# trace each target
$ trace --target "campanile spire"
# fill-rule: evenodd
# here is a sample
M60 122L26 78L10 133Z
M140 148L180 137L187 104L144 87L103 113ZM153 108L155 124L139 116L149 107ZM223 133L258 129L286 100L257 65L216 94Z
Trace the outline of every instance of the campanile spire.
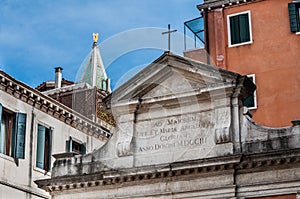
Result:
M84 67L83 74L81 80L81 82L85 82L91 85L91 86L95 86L100 89L109 92L111 92L110 83L109 79L108 79L102 59L98 45L98 33L93 33L93 41L92 50L85 61L84 60L83 67Z

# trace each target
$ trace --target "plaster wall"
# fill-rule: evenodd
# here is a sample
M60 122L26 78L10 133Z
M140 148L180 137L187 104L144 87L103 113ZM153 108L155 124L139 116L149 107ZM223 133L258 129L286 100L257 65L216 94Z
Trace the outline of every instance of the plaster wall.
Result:
M225 69L245 75L250 74L255 74L257 89L257 98L258 108L252 111L254 120L263 125L274 127L278 127L289 126L291 120L300 118L300 106L297 105L300 100L300 93L296 91L300 90L300 61L299 57L300 53L300 34L291 33L288 10L288 3L293 2L290 0L265 0L252 3L242 3L237 6L229 6L222 9L223 17L223 21L218 20L220 16L216 14L221 9L209 11L208 16L209 52L211 59L211 65L221 66ZM232 47L228 46L227 15L238 13L250 10L251 16L252 34L253 42L249 44ZM223 57L223 64L219 63L220 57ZM221 23L224 28L220 29ZM195 57L195 51L192 56Z
M98 148L104 144L103 142L78 130L55 118L27 104L0 90L0 102L2 106L12 111L16 112L27 113L26 124L25 153L25 159L15 159L9 156L0 153L0 184L6 184L0 187L0 193L6 196L1 198L25 198L26 192L35 193L44 197L50 196L45 191L38 189L36 185L33 181L43 178L50 178L51 172L47 172L35 166L37 148L37 132L38 124L53 128L52 139L52 154L54 154L66 152L66 141L69 140L69 135L85 144L86 141L87 153L92 152L92 150ZM52 156L51 161L53 165L54 159Z
M41 197L37 195L35 195L31 193L26 193L25 191L19 190L15 188L1 184L0 185L0 198L3 199L21 199L25 198L36 199L47 198L45 197Z

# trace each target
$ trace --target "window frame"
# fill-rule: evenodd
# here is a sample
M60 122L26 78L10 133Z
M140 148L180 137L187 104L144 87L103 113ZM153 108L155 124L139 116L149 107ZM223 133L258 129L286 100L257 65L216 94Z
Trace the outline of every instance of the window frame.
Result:
M9 131L11 132L4 131L5 135L4 136L4 141L1 145L3 144L3 152L1 152L2 157L6 156L10 157L14 159L25 159L26 137L27 115L28 114L20 112L17 110L13 110L5 106L4 106L0 103L0 137L1 139L2 129L2 123L4 120L3 114L7 115L6 119L8 117L11 119L12 125ZM10 139L7 139L8 135ZM0 142L2 142L1 140L0 138Z
M5 133L4 137L4 151L0 153L3 154L7 156L15 158L14 157L14 146L15 148L14 144L15 140L16 122L17 113L13 112L15 111L10 110L5 107L2 107L1 118L1 126L0 128L2 128L3 116L5 114L7 118L4 120L12 119L12 125L8 133L6 129L4 132ZM1 132L2 130L2 129L0 130ZM1 133L3 133L2 131Z
M69 140L66 141L66 152L72 152L77 153L82 155L86 154L86 143L82 142L81 140L77 139L72 136L69 136ZM74 150L74 145L77 145L79 148L79 150Z
M256 89L253 93L254 105L253 107L246 107L250 110L254 110L257 109L257 98ZM253 81L252 81L256 86L256 83L255 74L248 74L247 76L248 78L252 78Z
M228 47L233 47L240 46L250 44L254 43L253 42L252 31L252 27L251 14L250 10L248 10L246 11L240 12L227 15L227 25L228 41ZM236 16L241 15L244 14L248 14L249 29L250 41L234 44L231 44L231 33L230 22L230 18Z

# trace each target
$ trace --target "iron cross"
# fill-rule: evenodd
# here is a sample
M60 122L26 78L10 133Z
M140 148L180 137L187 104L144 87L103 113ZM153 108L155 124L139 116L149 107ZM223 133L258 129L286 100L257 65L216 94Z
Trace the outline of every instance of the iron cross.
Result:
M176 30L171 30L170 28L170 24L168 24L168 31L161 33L164 34L168 34L168 51L170 51L170 47L171 37L170 38L171 33L178 31Z

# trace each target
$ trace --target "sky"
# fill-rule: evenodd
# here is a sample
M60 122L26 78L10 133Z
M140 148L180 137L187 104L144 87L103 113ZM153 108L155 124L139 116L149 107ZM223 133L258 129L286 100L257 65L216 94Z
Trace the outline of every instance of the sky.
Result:
M171 51L177 54L182 54L184 47L184 22L200 16L196 6L203 1L200 0L84 0L12 0L0 0L0 69L17 79L33 87L37 86L43 82L54 79L54 68L60 65L63 69L63 78L76 82L80 66L91 50L93 42L92 33L100 33L98 42L100 51L108 76L111 80L113 88L123 82L139 70L152 62L167 50L167 36L160 33L166 31L167 25L171 23L171 28L178 31L171 36ZM187 37L188 48L194 48L194 39ZM187 36L193 36L188 32Z

